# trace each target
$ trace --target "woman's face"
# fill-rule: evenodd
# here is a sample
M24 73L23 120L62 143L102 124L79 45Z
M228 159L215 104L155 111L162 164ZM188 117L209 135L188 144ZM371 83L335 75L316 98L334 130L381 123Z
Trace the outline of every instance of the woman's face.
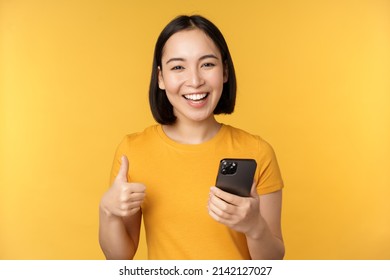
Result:
M174 109L174 113L178 121L194 121L198 122L214 118L213 112L221 96L223 88L223 83L227 81L227 74L224 68L224 64L219 50L212 40L202 31L198 29L179 31L171 36L167 41L164 47L162 56L161 67L159 70L159 87L166 91L167 97Z

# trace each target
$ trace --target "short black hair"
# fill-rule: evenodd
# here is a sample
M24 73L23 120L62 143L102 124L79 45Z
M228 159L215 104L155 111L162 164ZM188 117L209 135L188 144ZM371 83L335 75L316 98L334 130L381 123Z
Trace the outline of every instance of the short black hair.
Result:
M173 108L166 95L165 90L160 90L158 82L158 68L162 69L161 66L162 55L165 44L170 37L176 33L183 30L200 29L209 37L210 37L220 51L224 67L227 67L228 79L226 83L224 83L221 97L213 113L216 114L229 114L234 111L236 95L237 85L233 62L226 42L220 30L209 20L199 15L185 16L187 15L181 15L172 20L162 31L159 36L155 45L150 85L149 90L149 102L154 119L159 123L167 125L172 124L176 121L176 116L174 115Z

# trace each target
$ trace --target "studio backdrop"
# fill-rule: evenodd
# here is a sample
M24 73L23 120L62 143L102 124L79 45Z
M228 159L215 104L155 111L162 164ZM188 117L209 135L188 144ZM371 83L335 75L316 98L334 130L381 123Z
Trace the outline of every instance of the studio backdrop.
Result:
M212 20L225 35L235 64L238 82L237 106L233 115L217 117L219 121L233 125L259 135L272 144L277 156L285 183L282 222L287 259L390 259L390 2L385 0L341 0L319 1L304 0L250 1L197 1L63 0L56 1L0 0L0 259L104 259L98 243L98 207L100 198L109 186L109 176L115 149L125 134L137 132L154 123L148 104L148 90L154 45L160 30L178 14L200 14ZM137 259L146 258L145 236L142 235Z

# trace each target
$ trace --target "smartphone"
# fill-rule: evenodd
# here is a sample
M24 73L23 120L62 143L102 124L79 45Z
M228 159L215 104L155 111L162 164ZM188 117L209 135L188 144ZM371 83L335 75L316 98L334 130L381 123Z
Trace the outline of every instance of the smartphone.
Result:
M257 165L256 161L253 159L227 158L220 160L220 162L215 186L225 191L239 196L248 197L250 196L251 189L254 179L254 177Z

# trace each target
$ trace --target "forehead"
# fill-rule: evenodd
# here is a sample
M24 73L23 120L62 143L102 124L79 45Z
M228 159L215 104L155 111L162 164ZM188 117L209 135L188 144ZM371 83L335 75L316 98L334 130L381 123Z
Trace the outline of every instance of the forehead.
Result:
M177 57L187 59L195 58L200 57L206 54L212 54L220 58L221 56L220 52L218 48L211 38L203 31L199 29L192 29L190 30L186 30L180 31L172 35L167 41L164 46L162 56L162 60L166 60L173 57Z

